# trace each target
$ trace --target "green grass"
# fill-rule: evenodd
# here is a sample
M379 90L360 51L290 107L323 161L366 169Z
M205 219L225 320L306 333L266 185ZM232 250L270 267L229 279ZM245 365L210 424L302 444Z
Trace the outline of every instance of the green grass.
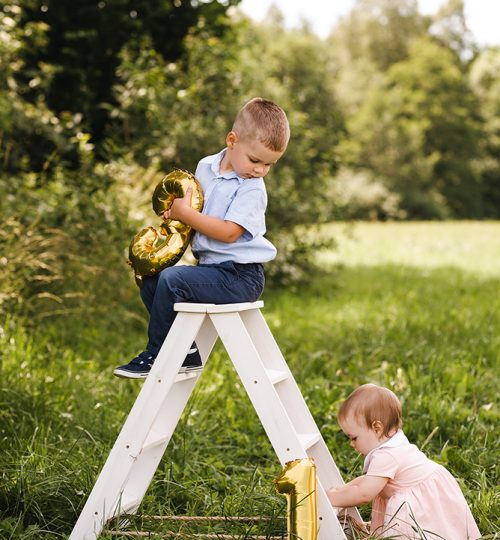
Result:
M360 224L346 237L340 224L326 228L325 234L334 233L339 242L339 251L320 255L324 273L311 275L311 282L293 291L266 290L264 314L274 335L345 478L360 473L361 461L351 450L335 421L338 404L357 385L371 381L390 386L403 400L406 434L433 459L447 466L460 483L481 530L489 538L500 538L498 483L498 361L500 357L500 223L405 223L397 224ZM12 320L1 325L0 450L0 538L19 539L65 538L69 534L137 394L140 383L115 379L111 374L113 367L143 347L145 326L135 314L142 313L138 300L125 313L118 310L99 320L65 320L29 333ZM185 412L141 508L142 514L257 515L283 516L286 500L274 492L273 481L281 468L223 349L217 347ZM280 521L276 518L261 534L280 530ZM252 531L248 528L236 530L243 536Z
M500 226L498 222L463 222L441 222L365 223L333 224L324 228L325 234L332 234L338 242L339 249L321 254L319 259L325 264L339 263L351 266L379 266L384 264L401 265L429 269L451 267L485 277L500 277Z

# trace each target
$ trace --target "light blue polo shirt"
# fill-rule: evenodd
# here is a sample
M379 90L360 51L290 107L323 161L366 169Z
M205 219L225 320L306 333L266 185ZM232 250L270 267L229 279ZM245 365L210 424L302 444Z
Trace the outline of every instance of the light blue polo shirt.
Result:
M267 195L263 178L254 178L246 179L239 177L234 171L220 174L220 164L226 149L217 154L205 157L198 164L195 174L203 189L204 199L203 214L234 222L243 227L245 231L235 242L227 243L216 240L198 232L194 235L191 247L194 254L202 264L214 264L226 261L233 261L239 263L263 263L274 259L276 255L276 248L264 236L266 231L265 220L265 212L267 205Z

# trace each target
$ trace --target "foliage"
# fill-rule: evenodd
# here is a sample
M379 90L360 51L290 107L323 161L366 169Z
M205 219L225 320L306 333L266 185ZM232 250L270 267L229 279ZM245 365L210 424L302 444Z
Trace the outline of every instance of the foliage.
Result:
M59 163L64 156L74 151L77 133L78 118L74 118L67 115L59 117L48 108L42 94L34 101L27 101L24 95L27 89L18 83L17 78L21 73L28 79L26 87L43 87L50 81L53 71L50 65L42 64L37 75L33 75L22 58L23 51L27 46L27 39L31 46L42 49L47 46L46 37L47 27L41 23L26 24L23 29L19 25L21 9L17 4L11 4L0 11L0 62L2 69L0 76L0 150L1 154L0 171L11 173L37 171L45 171L55 163Z
M433 17L431 26L429 28L429 33L443 45L454 51L464 62L471 58L477 53L478 49L471 32L468 27L465 15L464 0L449 0L441 6Z
M376 71L384 72L388 70L390 66L407 58L409 49L415 39L419 38L424 33L429 24L429 20L418 12L418 4L416 0L358 0L349 14L339 23L332 33L330 39L339 63L343 67L359 60L365 60L374 65Z
M497 217L500 206L500 48L491 48L480 53L471 67L470 76L471 85L479 99L484 129L484 135L481 139L482 155L477 165L480 172L481 184L485 208L484 212L487 217Z
M17 78L27 86L28 78L41 77L40 65L46 64L53 67L54 75L43 90L43 96L50 108L58 113L65 111L82 114L85 130L91 134L93 142L99 142L103 139L108 118L108 107L115 103L113 91L121 49L127 44L131 47L140 47L144 37L148 38L153 50L169 61L176 61L183 54L183 38L191 28L202 20L216 36L227 29L227 20L224 15L229 5L234 4L239 0L231 0L223 4L214 0L206 2L190 2L151 0L141 0L131 3L127 0L117 0L90 3L84 0L68 3L49 0L42 3L38 0L25 0L18 3L22 6L21 28L40 22L46 29L47 46L37 47L31 42L22 52L27 71ZM36 101L39 94L39 88L27 88L28 101Z
M344 147L351 163L372 170L390 190L400 194L402 207L410 216L427 218L471 215L482 216L482 196L472 162L479 154L477 142L480 135L477 100L465 80L454 54L426 38L413 43L408 60L394 64L388 71L383 85L370 93L364 105L350 121L351 138Z
M342 167L333 186L334 197L347 219L366 220L404 219L407 215L400 207L401 199L398 195L387 188L382 181L378 181L369 170L354 170Z
M113 300L111 292L117 281L123 281L122 289L128 284L123 245L123 237L129 238L133 232L127 214L123 212L115 191L108 187L110 177L104 168L94 170L93 176L80 177L83 172L70 174L67 170L58 170L48 184L40 186L36 174L18 178L0 177L0 192L4 194L0 201L0 211L5 221L0 236L0 268L2 275L0 287L0 315L16 314L35 324L40 318L61 315L83 316L101 310L107 311L113 303L121 304L119 296ZM106 296L108 305L103 305L99 300L100 295ZM95 189L100 182L102 188Z
M341 20L328 40L320 40L305 26L299 30L284 30L282 15L275 9L263 24L255 24L241 16L229 15L232 2L138 2L132 8L123 0L90 4L79 1L71 5L35 0L16 0L0 10L0 58L4 68L0 77L0 171L5 174L1 195L11 196L6 179L13 176L20 185L16 193L35 192L59 194L61 203L51 216L42 216L38 233L66 223L72 209L62 204L66 193L87 218L93 217L93 192L105 198L107 190L133 205L122 207L112 228L123 230L122 216L148 215L125 195L130 185L120 186L124 175L101 174L105 162L110 170L155 171L137 180L141 193L153 189L147 182L175 166L193 170L200 157L220 150L237 108L246 100L258 94L273 98L288 111L293 136L285 156L267 178L269 196L268 235L279 248L279 257L269 268L269 276L286 284L306 276L313 261L313 252L329 242L320 235L305 237L303 233L328 220L348 216L388 219L498 216L499 161L495 88L480 73L494 73L495 61L480 53L469 76L469 60L477 51L465 29L463 1L451 0L432 18L419 14L415 0L359 0L349 16ZM17 219L18 203L14 201L5 216ZM124 235L119 242L124 251L129 240ZM18 222L29 226L29 217Z
M58 230L46 230L38 227L38 223L34 222L28 227L23 226L17 219L11 217L5 223L0 233L1 256L0 265L2 272L2 279L0 283L0 312L4 315L8 313L22 313L29 316L37 312L39 307L37 301L43 298L49 298L58 302L62 302L60 298L50 291L57 288L56 283L63 281L64 251L63 246L67 248L69 238Z
M335 88L350 129L343 148L342 160L353 172L353 188L358 174L373 176L401 200L403 213L410 217L472 217L496 215L490 202L496 200L495 190L498 185L498 155L490 150L492 131L487 131L486 120L478 114L486 95L467 82L470 62L479 51L467 27L462 0L448 0L432 17L420 15L413 0L359 0L350 14L335 27L330 37L332 63L335 67ZM424 55L431 52L426 43L434 43L436 58L427 58L433 69L426 73ZM417 66L417 56L422 56L421 67ZM352 200L364 199L362 192ZM452 106L451 111L447 106L448 98ZM446 143L448 133L453 134ZM428 139L433 130L433 140Z
M114 88L120 105L112 111L115 121L110 127L110 137L115 147L127 149L135 161L144 165L154 164L165 171L175 166L193 170L201 157L216 152L223 144L226 133L230 127L232 109L236 110L241 105L239 91L234 83L236 62L234 50L228 46L229 37L221 38L210 36L204 25L200 25L185 39L186 57L182 62L174 63L165 61L145 44L139 51L125 49L122 54L122 62L118 70L121 82Z

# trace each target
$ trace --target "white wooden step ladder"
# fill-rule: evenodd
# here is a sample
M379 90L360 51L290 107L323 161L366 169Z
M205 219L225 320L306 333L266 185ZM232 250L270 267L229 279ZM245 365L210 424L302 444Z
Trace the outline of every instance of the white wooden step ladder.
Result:
M179 369L192 343L196 341L204 365L219 335L260 419L267 435L282 465L293 459L311 457L315 461L317 473L317 494L319 525L318 540L344 540L346 537L324 490L344 483L336 465L285 361L260 311L263 301L249 303L216 305L212 304L177 303L175 309L178 314L150 372L146 379L70 536L69 540L95 540L111 518L121 514L132 514L136 512L145 494L201 372L178 374ZM351 509L352 516L360 520L356 509Z

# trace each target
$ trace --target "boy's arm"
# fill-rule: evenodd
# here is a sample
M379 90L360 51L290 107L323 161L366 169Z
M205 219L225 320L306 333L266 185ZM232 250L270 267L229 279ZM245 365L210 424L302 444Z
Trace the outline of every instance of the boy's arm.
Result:
M327 490L327 495L333 507L352 507L372 501L383 489L390 478L385 477L371 476L366 475L357 478L345 485L334 489Z
M245 229L235 222L225 220L211 216L205 215L193 209L190 204L192 193L192 188L188 188L183 198L178 198L174 199L171 208L163 214L164 218L178 220L190 226L197 231L216 240L228 243L234 242L244 233Z

